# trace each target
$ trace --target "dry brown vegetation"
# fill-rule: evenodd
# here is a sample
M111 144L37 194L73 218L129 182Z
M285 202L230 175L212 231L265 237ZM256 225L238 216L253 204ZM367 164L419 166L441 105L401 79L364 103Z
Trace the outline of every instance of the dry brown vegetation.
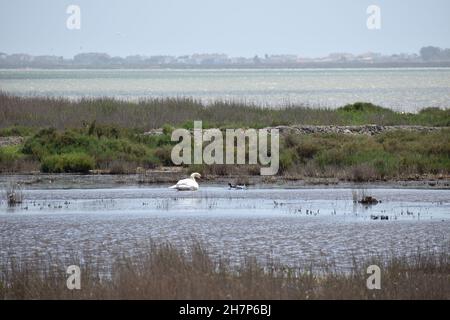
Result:
M231 267L229 263L219 259L213 260L201 245L195 243L187 252L179 250L169 244L151 245L148 254L130 258L118 258L108 276L96 269L96 264L88 260L81 264L75 259L62 263L55 259L37 258L33 263L19 263L13 259L3 263L0 275L0 298L5 299L450 299L450 263L448 251L441 253L417 254L410 256L383 259L378 258L363 262L355 262L354 268L350 272L344 273L331 266L296 268L289 268L275 262L263 265L250 258L239 267ZM66 286L67 275L64 268L71 264L75 264L81 266L81 290L68 290ZM368 290L366 286L366 267L375 264L381 267L381 290Z

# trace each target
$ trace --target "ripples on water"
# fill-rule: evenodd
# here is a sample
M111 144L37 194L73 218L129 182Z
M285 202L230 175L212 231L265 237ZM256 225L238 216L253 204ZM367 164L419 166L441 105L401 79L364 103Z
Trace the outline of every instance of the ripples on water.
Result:
M0 90L20 95L61 96L77 99L84 96L99 97L113 97L130 100L137 100L141 98L166 97L192 97L206 103L217 100L230 100L277 107L290 104L305 104L315 106L337 107L358 101L370 102L401 111L416 111L425 107L439 107L448 108L450 104L450 68L394 68L392 69L293 69L229 70L225 69L217 70L0 70Z
M379 205L368 207L353 203L351 189L316 188L312 189L268 189L228 190L222 187L206 186L197 192L178 192L161 187L147 188L71 189L25 190L27 201L18 208L8 209L4 200L0 205L0 259L13 256L23 259L33 259L36 255L67 256L73 254L94 256L97 260L106 263L113 257L123 254L132 255L147 250L149 240L166 241L185 246L193 239L203 242L214 256L220 255L238 263L245 256L255 256L263 260L270 257L293 266L310 262L317 263L334 260L340 268L351 266L352 257L362 258L369 255L414 252L419 248L427 251L448 246L450 231L450 190L378 189L367 190L370 194L383 201ZM371 220L370 215L389 215L389 221Z

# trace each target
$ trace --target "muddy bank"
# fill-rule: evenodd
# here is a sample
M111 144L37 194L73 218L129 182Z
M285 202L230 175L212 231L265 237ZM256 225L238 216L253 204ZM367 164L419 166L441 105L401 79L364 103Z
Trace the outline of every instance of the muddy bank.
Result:
M0 174L0 189L4 188L11 181L21 184L24 188L102 188L115 187L119 185L128 186L165 185L169 185L189 175L178 167L173 170L150 170L145 173L135 174L91 174L87 175L73 174L46 174L42 173L24 174L13 174L15 175ZM201 185L215 185L227 187L228 183L239 184L245 184L249 186L281 187L291 187L296 188L322 186L344 187L342 188L369 186L378 187L442 189L450 189L450 177L430 176L421 176L417 179L406 179L378 181L371 181L360 183L332 178L310 178L270 176L232 175L223 176L213 175L206 175L199 181Z

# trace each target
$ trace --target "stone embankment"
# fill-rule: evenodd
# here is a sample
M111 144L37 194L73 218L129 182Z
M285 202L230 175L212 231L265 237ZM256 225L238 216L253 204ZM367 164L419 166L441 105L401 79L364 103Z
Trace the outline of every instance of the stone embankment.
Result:
M355 134L376 135L384 132L400 130L423 132L431 132L450 128L450 127L437 127L419 126L397 125L392 126L370 125L344 126L328 125L289 125L291 126L281 125L282 126L268 127L264 129L279 129L281 134L295 133L300 134L305 134L324 133L328 134L332 133L339 134ZM159 135L163 134L163 129L153 129L143 134L145 135Z
M395 126L368 125L352 126L342 126L328 125L324 126L304 125L292 125L290 126L280 126L265 128L268 129L279 129L280 133L284 134L287 133L310 134L319 133L324 133L331 134L329 133L344 134L357 134L374 135L379 134L384 132L401 130L423 132L428 132L446 129L450 127L438 127L416 126L397 125Z
M16 145L21 144L24 140L24 138L20 136L9 136L7 137L0 137L0 147L4 147Z

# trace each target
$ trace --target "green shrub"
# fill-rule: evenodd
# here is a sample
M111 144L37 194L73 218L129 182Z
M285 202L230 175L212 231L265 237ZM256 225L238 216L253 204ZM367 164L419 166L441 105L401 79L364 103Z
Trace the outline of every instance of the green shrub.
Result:
M22 126L11 126L13 127L9 127L1 129L0 130L0 136L4 137L11 136L22 136L22 137L31 135L33 133L33 129L31 128L26 127Z
M80 153L70 153L72 154L51 155L44 158L41 163L41 169L43 172L56 173L88 173L90 170L94 169L95 163L94 159L90 156L86 154Z
M108 127L109 129L105 129L100 136L96 134L91 135L85 130L67 130L62 132L58 132L52 129L45 129L40 131L35 135L27 139L22 149L23 153L31 155L36 159L41 160L51 155L68 154L76 154L78 153L90 155L98 163L102 163L120 159L122 161L139 162L144 161L151 156L150 147L144 143L131 140L125 137L121 137L120 130L113 127Z
M384 108L370 103L358 102L356 103L347 105L343 107L337 109L337 112L340 116L343 122L343 123L358 124L367 124L382 123L388 125L395 124L403 122L402 118L406 119L407 116L395 112L390 109Z
M159 160L162 164L166 166L170 166L174 165L172 161L171 156L172 147L169 145L170 146L159 147L154 150L154 154Z
M293 167L297 160L297 158L294 150L292 149L286 149L282 151L281 150L279 161L279 167L280 173L282 173Z
M374 105L375 104L369 103L361 102L357 102L355 103L346 105L337 109L338 111L343 112L354 112L363 113L361 112L370 113L393 113L393 111L389 109Z
M168 124L164 124L163 127L163 134L166 135L171 136L172 132L174 131L174 127Z
M4 149L6 148L1 148L0 146L0 172L1 172L7 168L12 166L15 160L16 161L18 159L17 155L13 154L14 153L6 152Z
M307 139L309 140L302 141L296 148L297 155L303 160L312 158L319 152L321 147L319 146L317 142Z
M416 124L427 123L431 123L435 126L450 126L450 109L430 108L425 108L420 111L417 115L412 115L410 116Z
M320 168L324 168L328 166L338 166L336 167L342 166L347 156L341 147L340 149L334 149L324 150L320 151L314 159L316 161Z

